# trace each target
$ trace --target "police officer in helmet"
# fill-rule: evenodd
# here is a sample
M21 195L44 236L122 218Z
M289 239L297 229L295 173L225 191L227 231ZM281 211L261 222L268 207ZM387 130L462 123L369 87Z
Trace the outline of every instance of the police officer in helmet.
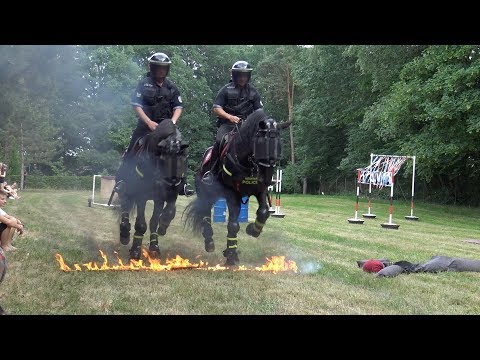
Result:
M131 161L133 157L133 148L137 140L155 129L159 123L165 119L170 119L175 125L178 121L183 111L183 105L179 90L174 82L167 78L170 70L171 60L166 54L158 52L148 57L149 71L143 79L139 82L131 99L131 104L138 119L136 127L132 134L130 143L126 151L123 156L123 161L117 173L116 178L117 183L115 189L117 192L121 192L124 187L124 181L128 172L131 167Z
M219 91L213 103L213 111L217 117L217 132L213 148L210 162L212 166L211 170L204 174L203 181L210 184L218 174L219 167L220 143L224 135L234 129L237 124L238 124L254 111L263 107L260 95L253 85L250 84L251 75L253 68L247 61L236 61L231 68L231 78L230 82L222 87Z

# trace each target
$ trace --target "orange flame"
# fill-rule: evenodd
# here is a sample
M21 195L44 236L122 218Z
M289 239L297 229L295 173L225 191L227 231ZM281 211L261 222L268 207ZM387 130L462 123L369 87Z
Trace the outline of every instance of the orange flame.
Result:
M272 256L271 259L266 258L268 262L260 267L256 267L255 270L260 271L271 271L275 274L280 271L286 271L290 270L295 272L295 274L298 270L298 268L295 262L291 260L285 260L285 256Z
M77 271L104 271L108 270L121 271L131 270L162 271L168 271L182 269L190 269L201 270L220 271L229 270L229 266L223 266L218 264L214 266L209 266L208 262L204 262L200 259L198 263L191 263L189 259L184 259L178 255L173 258L167 258L164 265L159 259L155 259L150 257L147 250L143 247L142 252L146 260L130 260L129 264L124 264L116 252L114 252L117 258L118 265L110 265L106 255L102 250L98 250L104 262L100 265L95 262L90 262L82 264L74 264L73 269L66 264L61 254L56 253L55 257L59 264L61 270L66 272ZM270 259L266 258L267 262L260 267L249 268L243 265L233 268L232 271L262 271L271 272L275 274L279 272L289 271L298 272L298 268L295 261L285 259L285 256L272 256Z

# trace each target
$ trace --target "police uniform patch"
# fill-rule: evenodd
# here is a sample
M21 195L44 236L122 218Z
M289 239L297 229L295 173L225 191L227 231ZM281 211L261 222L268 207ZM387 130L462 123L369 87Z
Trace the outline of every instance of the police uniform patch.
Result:
M138 98L140 98L141 97L141 93L138 93L137 91L136 96Z

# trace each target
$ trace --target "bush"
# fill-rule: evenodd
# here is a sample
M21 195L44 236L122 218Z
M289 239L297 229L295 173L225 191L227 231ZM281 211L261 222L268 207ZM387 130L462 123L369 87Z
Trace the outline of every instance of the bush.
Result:
M25 188L30 189L52 189L75 190L91 190L92 186L93 176L53 176L31 175L27 175L25 183ZM8 183L17 182L17 185L20 186L20 176L7 176ZM99 176L96 180L96 186L100 186L100 179Z
M302 180L300 176L299 177L297 172L295 166L289 164L283 169L282 176L281 193L302 193ZM273 176L276 177L276 169Z

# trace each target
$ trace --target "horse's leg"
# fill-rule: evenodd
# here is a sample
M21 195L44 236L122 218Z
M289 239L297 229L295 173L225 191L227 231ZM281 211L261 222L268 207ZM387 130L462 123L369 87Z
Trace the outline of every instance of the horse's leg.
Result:
M134 233L132 246L130 250L130 259L140 260L142 253L142 247L141 249L143 237L147 229L147 225L145 219L145 209L147 200L142 198L136 201L137 209L137 215L135 225L135 233Z
M259 236L266 222L270 215L269 208L267 201L267 187L259 193L255 195L257 199L259 206L256 212L256 218L254 223L249 223L246 228L246 233L251 236L255 237Z
M178 192L175 187L169 187L165 189L166 197L166 202L165 206L162 211L159 219L158 232L159 235L164 236L171 222L174 218L176 214L176 201L178 196Z
M129 197L125 196L121 196L121 210L120 233L120 241L122 245L128 245L130 239L130 235L131 225L129 221L129 215L132 205L132 201Z
M159 223L160 216L162 212L164 204L164 201L160 199L154 199L154 207L153 211L152 216L149 223L150 235L149 254L151 258L160 258L160 251L158 243L158 235L157 230Z
M215 186L204 184L201 179L202 173L195 173L195 183L194 181L197 197L187 205L184 212L184 216L186 213L186 219L185 226L190 226L194 234L198 234L201 233L204 239L205 249L207 252L211 252L215 251L215 247L213 239L213 231L211 221L211 210L215 201L223 192L223 188L219 184Z
M229 213L227 228L227 248L223 251L223 255L227 258L225 265L230 266L239 265L239 259L237 249L237 235L239 231L240 227L238 219L240 212L240 208L241 196L233 191L229 191L225 193L227 205Z
M209 209L205 209L205 213L203 214L202 221L202 235L204 238L205 250L208 252L214 252L215 250L215 246L213 238L213 229L211 223L211 206Z

